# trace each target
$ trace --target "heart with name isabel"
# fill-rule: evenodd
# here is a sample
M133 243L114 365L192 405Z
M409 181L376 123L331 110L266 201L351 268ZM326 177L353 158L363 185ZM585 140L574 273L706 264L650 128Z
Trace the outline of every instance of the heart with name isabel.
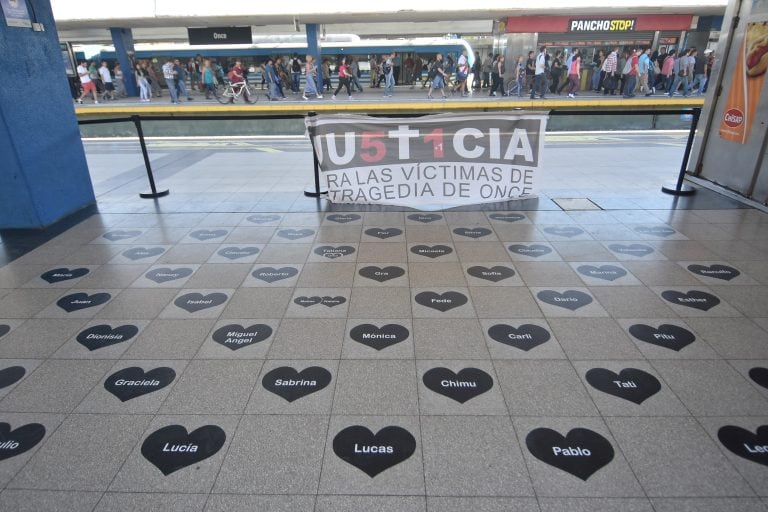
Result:
M402 230L398 228L391 228L371 228L365 230L365 234L373 237L381 239L385 239L394 237L399 236L403 234Z
M169 425L158 430L149 435L144 441L141 448L142 455L166 476L174 472L211 457L219 451L226 441L226 434L223 429L215 425L206 425L188 433L186 428L180 425Z
M662 292L661 296L670 303L703 311L707 311L717 306L721 302L719 298L706 292L695 290L691 290L685 293L672 290L667 290Z
M224 229L214 229L216 230L201 229L190 232L189 236L196 239L200 241L205 241L223 237L227 235L228 231Z
M223 304L227 301L228 297L225 293L215 292L210 294L192 293L185 294L175 299L174 304L178 307L185 310L190 313L195 313L195 312L219 306Z
M453 229L453 233L461 236L476 239L486 236L491 235L492 231L489 229L481 227L469 228L464 227L461 227Z
M12 366L0 370L0 389L10 386L14 384L23 378L26 373L26 369L21 366Z
M418 293L415 297L415 301L419 304L442 312L446 312L452 309L462 306L468 302L468 297L459 292L449 291L441 294L434 292L429 291Z
M138 230L117 230L105 233L102 237L110 241L118 241L127 239L134 238L142 234L142 232Z
M644 324L633 324L628 328L629 333L636 338L644 342L661 347L677 351L681 350L688 345L694 342L696 338L693 333L682 327L670 324L662 324L657 328Z
M552 253L552 248L548 246L540 244L533 244L529 245L521 244L513 244L508 247L509 251L515 254L536 258Z
M512 223L525 219L525 215L514 213L494 213L489 215L489 218L495 220Z
M422 380L427 388L437 393L452 399L462 404L490 390L493 386L493 379L488 373L476 368L465 368L456 373L449 369L443 367L439 367L428 370L423 376Z
M632 402L639 405L662 389L658 379L650 373L634 368L624 368L617 374L607 369L601 368L592 368L586 374L586 380L591 386L600 391Z
M90 295L86 293L83 292L67 295L59 299L56 303L58 307L69 313L80 310L103 305L111 299L111 294L104 292Z
M720 428L718 431L718 439L726 448L740 457L768 467L768 425L763 425L757 428L756 433L737 426L728 425Z
M296 240L309 237L314 235L315 231L311 229L306 228L304 229L282 229L277 231L277 236L285 239L292 240Z
M708 266L696 264L691 264L686 268L691 272L700 276L729 281L736 278L740 275L740 271L730 266L719 264L715 264Z
M10 423L0 422L0 461L14 457L23 453L35 447L45 436L46 430L43 425L36 423L27 424L11 430Z
M234 246L230 247L226 247L219 250L217 254L230 260L234 260L248 257L256 255L260 252L259 248L255 247L239 247Z
M326 216L327 220L334 222L343 224L346 223L353 222L362 218L359 214L353 214L333 214Z
M562 293L552 290L542 290L537 293L537 296L542 302L574 311L578 309L586 306L593 302L592 297L587 293L576 290L568 290Z
M404 326L397 324L388 324L378 327L372 324L362 324L356 326L350 330L350 337L355 341L362 344L379 351L406 340L410 334L409 330Z
M281 397L287 401L292 402L310 394L317 392L328 386L332 379L331 373L325 368L314 366L306 368L300 372L293 368L285 366L273 369L266 374L262 380L262 384L265 389Z
M165 249L161 247L146 248L144 247L138 247L136 248L132 248L122 252L122 255L127 258L134 261L147 258L158 256L164 253Z
M239 324L228 324L217 329L212 336L213 341L228 348L233 351L253 345L269 338L273 332L271 326L264 324L255 324L245 327Z
M637 257L641 257L646 256L654 252L653 248L647 245L641 244L631 244L627 245L621 244L611 244L607 247L612 251L621 254L634 256Z
M564 436L554 430L547 428L538 428L531 431L526 437L526 446L532 455L543 462L586 481L595 473L612 461L614 457L614 449L607 439L594 431L584 428L576 428L571 430Z
M269 267L262 267L252 271L252 276L255 278L268 283L271 283L290 278L298 274L298 269L293 267L283 267L279 268Z
M768 368L760 367L755 367L750 369L748 374L753 381L764 388L768 389Z
M599 266L589 265L582 265L576 268L578 272L585 276L612 282L627 275L627 271L620 267L613 265L603 265Z
M89 268L76 268L72 269L66 268L57 268L47 271L40 275L40 278L51 284L74 279L87 275L89 272Z
M405 275L405 271L403 268L395 266L380 267L376 266L367 266L360 269L357 273L363 277L374 280L379 282L383 282L397 278Z
M245 218L249 221L256 224L266 224L266 223L279 221L282 218L278 215L272 215L254 214L256 215L251 215Z
M145 275L146 278L156 283L160 284L177 280L188 277L193 274L193 269L185 267L172 269L172 268L163 267L148 271Z
M353 254L355 252L355 248L351 246L343 245L341 246L321 246L314 249L314 253L320 256L330 259L334 259Z
M523 324L516 328L507 324L497 324L492 326L488 329L488 333L491 338L498 342L524 351L528 351L548 341L551 337L550 331L540 326L533 324Z
M467 274L471 276L493 282L499 282L514 276L515 272L512 268L504 266L494 266L490 268L482 266L473 266L467 269Z
M167 386L175 379L176 373L172 368L164 367L155 368L146 372L141 367L129 367L118 371L107 377L104 383L104 388L123 402L154 392Z
M436 245L432 246L422 245L418 245L411 247L410 251L414 254L434 259L451 253L454 251L451 247L444 245Z
M384 471L406 460L414 453L416 446L416 441L412 434L400 426L388 426L381 429L375 434L366 427L357 425L345 428L334 437L333 444L334 453L341 459L364 472L372 478Z
M134 337L140 331L137 326L128 324L113 328L109 325L104 324L100 324L81 331L76 337L76 341L91 351L121 343Z
M441 215L435 214L410 214L407 218L411 220L423 223L429 223L434 222L443 218Z

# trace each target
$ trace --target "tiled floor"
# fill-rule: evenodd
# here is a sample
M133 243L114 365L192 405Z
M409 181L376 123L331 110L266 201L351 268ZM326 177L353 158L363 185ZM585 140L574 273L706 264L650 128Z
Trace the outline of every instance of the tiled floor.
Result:
M514 202L483 209L422 214L378 208L331 208L300 196L304 183L272 167L255 187L250 208L219 209L226 199L210 200L205 211L181 213L182 198L129 206L130 175L113 182L116 192L101 191L100 213L87 218L0 269L0 510L538 511L765 510L768 495L768 215L702 191L696 200L704 209L651 208L669 198L638 185L625 209L563 212L546 197L567 197L549 185L535 210L516 210ZM186 197L201 187L194 168L164 177ZM586 189L571 189L598 204L611 198ZM246 162L247 154L220 151L210 157ZM282 202L260 200L278 187L286 191ZM462 228L485 228L484 237L464 237ZM355 453L376 445L393 451L377 455ZM172 446L197 446L197 452L169 452Z

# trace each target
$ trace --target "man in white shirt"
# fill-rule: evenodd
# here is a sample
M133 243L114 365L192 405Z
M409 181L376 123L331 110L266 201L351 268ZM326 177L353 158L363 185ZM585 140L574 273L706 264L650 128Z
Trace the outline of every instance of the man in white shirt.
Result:
M102 61L101 66L98 70L98 72L104 85L104 92L102 98L105 100L114 100L114 90L115 90L111 75L107 65L106 61Z
M98 104L96 88L91 78L88 70L86 61L82 61L77 67L77 71L81 84L83 92L76 102L83 104L83 99L89 92L93 95L94 103Z
M540 47L540 52L536 58L535 63L535 69L534 82L531 91L530 99L535 99L535 95L537 90L539 91L539 97L543 99L545 98L546 78L546 65L547 49L544 45Z
M171 104L178 104L178 98L176 86L176 74L174 70L174 66L173 61L169 58L166 63L162 66L162 70L166 83L168 87L171 98Z

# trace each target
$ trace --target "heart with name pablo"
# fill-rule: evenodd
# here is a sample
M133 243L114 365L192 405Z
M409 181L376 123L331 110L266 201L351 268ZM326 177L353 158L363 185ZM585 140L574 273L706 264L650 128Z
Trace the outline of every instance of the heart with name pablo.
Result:
M611 462L614 457L614 449L607 439L594 431L584 428L575 428L571 430L564 436L554 430L547 428L538 428L531 431L526 437L526 446L532 455L543 462L586 481L596 472Z

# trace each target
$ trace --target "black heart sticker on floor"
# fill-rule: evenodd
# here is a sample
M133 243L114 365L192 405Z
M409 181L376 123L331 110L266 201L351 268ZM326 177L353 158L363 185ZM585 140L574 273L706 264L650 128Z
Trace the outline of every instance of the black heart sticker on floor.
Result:
M51 284L74 279L87 275L89 272L89 268L76 268L72 269L66 268L57 268L47 271L40 275L40 278Z
M511 277L515 276L515 271L511 268L504 266L495 266L490 268L482 266L474 266L467 269L467 273L472 276L481 279L487 280L493 282L498 282Z
M285 239L292 240L296 240L314 235L315 231L311 229L284 229L277 231L277 236Z
M586 380L591 386L600 391L632 402L638 405L661 390L661 385L658 379L650 373L634 368L624 368L617 374L607 369L601 368L593 368L586 372Z
M355 248L351 246L340 246L336 247L330 246L321 246L314 249L314 253L329 259L334 259L352 254L355 252Z
M157 391L167 386L175 379L176 373L172 368L166 367L155 368L146 372L141 367L128 367L114 373L107 377L104 383L104 388L123 402Z
M173 269L164 267L151 270L145 274L146 278L159 284L185 278L193 274L193 269L184 267Z
M361 215L353 214L332 214L327 216L327 220L339 223L347 223L362 219Z
M419 304L442 312L446 312L452 309L462 306L468 302L468 298L462 293L451 291L440 294L435 292L428 291L418 293L415 297L415 301Z
M350 337L355 341L362 344L379 351L406 340L410 334L409 330L404 326L397 324L388 324L384 325L380 328L371 324L362 324L356 326L350 330Z
M562 293L552 290L538 291L537 296L542 302L574 311L580 308L588 305L593 302L593 298L587 293L575 290L568 290Z
M526 446L532 455L543 462L573 475L585 481L595 473L613 460L614 450L609 441L601 435L591 430L584 428L576 428L569 431L565 437L558 432L548 428L538 428L531 431L526 437Z
M526 218L523 214L508 213L496 213L488 215L492 219L507 222L516 222L522 220Z
M14 384L23 378L26 373L26 369L21 366L12 366L0 370L0 389L10 386Z
M206 425L188 433L185 427L178 425L169 425L158 430L149 435L144 441L141 448L142 455L166 476L183 468L199 462L212 456L220 450L226 441L226 435L223 429L215 425Z
M691 290L686 293L672 290L667 290L662 292L661 297L671 303L696 309L703 311L707 311L712 308L720 304L720 299L714 295L704 292L695 290Z
M11 430L10 423L0 422L0 460L4 460L21 454L35 447L45 436L46 430L43 425L36 423L27 424Z
M444 245L426 246L428 245L417 245L410 248L411 252L418 255L428 257L433 259L452 253L453 249L451 247Z
M253 215L246 217L246 220L258 224L262 224L277 221L282 218L278 215Z
M618 244L609 244L609 249L616 253L640 257L646 256L654 252L654 249L652 247L642 244L632 244L628 245Z
M768 467L768 425L759 426L754 434L748 430L737 426L729 425L721 427L718 431L718 438L723 445L729 450L740 457Z
M609 281L614 281L627 275L627 271L620 267L613 265L603 265L599 266L589 265L582 265L577 267L577 271L583 275L594 278Z
M369 429L363 426L351 426L342 430L334 437L333 444L334 453L341 459L366 473L372 478L384 471L406 460L414 453L416 446L416 441L412 434L403 428L396 426L384 427L374 435Z
M297 275L299 271L293 267L283 267L279 268L269 267L261 267L252 272L253 277L266 282L271 283L290 278Z
M358 272L360 276L380 282L383 282L400 277L406 274L403 268L395 266L380 267L374 266L367 266L362 268Z
M435 214L412 214L408 216L408 219L419 222L426 223L434 222L443 218L441 215Z
M328 296L323 296L321 299L321 304L328 307L333 307L342 304L346 302L346 298L342 296L334 296L336 297Z
M228 230L221 229L211 230L204 229L200 230L196 230L190 233L189 236L198 240L203 241L209 240L222 237L228 234Z
M540 326L533 324L523 324L516 328L506 324L497 324L492 326L488 330L489 336L494 340L503 344L511 346L524 351L528 351L548 341L551 337L550 331Z
M293 302L298 305L306 308L312 306L316 304L321 304L322 298L318 296L306 297L308 296L301 296L296 298L295 298Z
M265 340L272 335L273 330L269 325L263 324L255 324L245 327L239 324L229 324L219 328L213 333L212 338L215 342L220 344L234 351L260 342Z
M545 245L537 244L528 245L522 244L513 244L508 247L509 251L516 254L537 258L543 256L552 252L552 248Z
M134 325L123 325L113 328L109 325L101 324L89 328L82 331L77 335L76 340L90 351L92 351L124 342L132 338L139 332L139 328Z
M584 233L584 230L576 227L548 227L543 229L543 231L549 234L571 238L572 237L580 235Z
M191 293L185 294L177 298L174 302L176 306L191 313L210 308L216 307L223 304L227 301L228 297L225 293L216 292L205 295L198 293Z
M258 254L260 252L259 248L255 247L236 247L226 247L219 250L217 254L226 258L232 260L248 257Z
M300 372L291 367L282 367L276 368L270 371L263 377L262 382L263 387L269 391L281 397L287 401L292 402L310 394L317 392L328 386L332 378L331 373L326 369L321 367L313 366L304 369Z
M0 324L0 338L9 332L10 332L10 326L6 324Z
M715 264L708 266L692 264L686 268L691 272L698 275L728 281L732 280L740 275L740 271L727 265Z
M166 250L160 247L149 248L141 247L129 249L123 252L122 255L127 258L135 261L141 259L148 258L160 255Z
M403 234L403 230L396 228L372 228L365 230L365 234L371 236L381 239L385 239L395 237Z
M105 233L102 237L110 241L117 241L136 237L142 234L142 232L137 230L126 230L128 231L120 230Z
M767 389L768 389L768 368L760 367L754 367L749 370L749 375L752 380L759 385Z
M649 235L654 236L661 236L666 237L674 234L677 232L673 229L668 227L660 226L655 226L651 227L645 226L638 226L640 227L635 227L635 231L641 234Z
M466 237L476 239L492 234L492 230L483 227L469 228L461 227L453 229L453 233L457 234L457 235Z
M68 313L101 305L107 303L111 298L111 294L104 292L90 295L86 293L76 293L65 296L58 300L56 304Z
M694 342L696 338L693 333L682 327L670 324L662 324L657 329L651 326L644 324L635 324L630 326L628 330L631 335L644 342L661 347L667 348L678 352L688 345Z
M491 376L482 370L475 368L465 368L456 373L449 369L443 367L439 367L428 370L423 376L422 380L427 388L437 393L445 396L463 404L471 399L476 397L490 390L493 386L493 380Z

